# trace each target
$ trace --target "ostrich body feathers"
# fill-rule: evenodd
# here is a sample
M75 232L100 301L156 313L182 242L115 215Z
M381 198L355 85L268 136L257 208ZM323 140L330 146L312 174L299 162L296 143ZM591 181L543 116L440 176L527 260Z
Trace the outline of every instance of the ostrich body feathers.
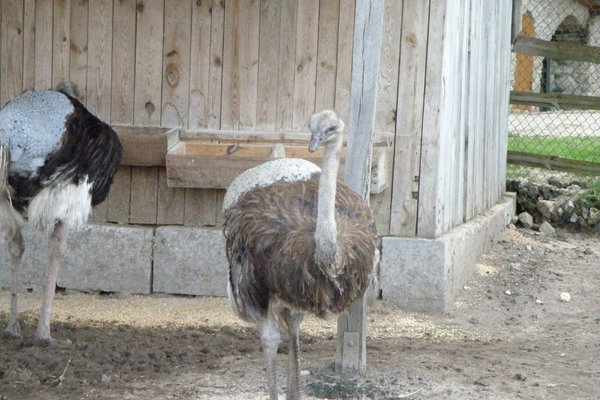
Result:
M122 154L122 147L113 129L93 115L76 99L57 91L47 90L26 93L10 101L0 112L0 144L9 151L8 180L11 191L11 204L21 212L32 202L29 212L33 224L46 227L51 226L59 219L67 218L71 226L76 227L85 222L91 210L90 205L100 204L107 195Z
M341 181L337 182L336 205L337 240L340 258L334 275L329 273L331 266L319 264L315 259L315 235L317 212L317 201L320 172L312 172L308 179L291 181L282 180L244 192L225 212L224 232L226 237L227 256L230 264L229 287L231 300L236 313L246 320L255 321L266 318L270 302L279 301L300 312L309 312L321 317L329 313L338 313L347 309L351 303L363 294L368 286L373 266L377 240L377 231L372 213L367 204L353 191Z

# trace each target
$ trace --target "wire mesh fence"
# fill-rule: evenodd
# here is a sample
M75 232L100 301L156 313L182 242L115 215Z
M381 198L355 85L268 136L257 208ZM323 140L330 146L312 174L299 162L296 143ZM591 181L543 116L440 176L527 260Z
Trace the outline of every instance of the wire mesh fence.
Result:
M593 181L600 175L600 0L521 0L521 30L513 45L512 81L508 147L509 155L508 178L526 176L531 179L546 180L551 176L575 173Z

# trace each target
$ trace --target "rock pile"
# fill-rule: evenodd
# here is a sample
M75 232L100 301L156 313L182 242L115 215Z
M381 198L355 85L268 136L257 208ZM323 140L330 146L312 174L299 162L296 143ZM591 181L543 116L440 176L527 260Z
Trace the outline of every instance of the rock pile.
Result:
M507 180L507 191L517 192L517 210L518 218L516 222L520 223L523 227L537 229L547 234L553 234L553 226L570 227L581 229L591 228L600 230L600 197L598 193L584 182L578 181L569 181L555 177L550 177L546 183L535 183L525 179Z

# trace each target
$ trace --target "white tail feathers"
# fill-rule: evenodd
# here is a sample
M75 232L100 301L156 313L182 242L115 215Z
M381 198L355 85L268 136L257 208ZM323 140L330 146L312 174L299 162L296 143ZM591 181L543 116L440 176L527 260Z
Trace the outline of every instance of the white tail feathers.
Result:
M87 177L76 185L72 183L64 183L54 184L43 189L31 200L28 209L28 215L29 223L36 228L41 230L50 231L59 220L63 221L70 228L77 229L86 223L91 212L91 195L90 190L92 185Z

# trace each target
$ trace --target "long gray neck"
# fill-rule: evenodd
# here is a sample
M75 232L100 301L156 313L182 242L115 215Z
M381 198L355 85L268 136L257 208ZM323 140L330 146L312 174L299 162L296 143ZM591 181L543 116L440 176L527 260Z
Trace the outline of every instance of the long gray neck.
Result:
M330 265L335 264L338 260L337 235L337 227L335 219L335 208L336 186L340 160L340 153L342 145L342 138L340 134L334 142L330 142L326 144L319 184L318 195L317 222L315 236L315 257L321 263Z

